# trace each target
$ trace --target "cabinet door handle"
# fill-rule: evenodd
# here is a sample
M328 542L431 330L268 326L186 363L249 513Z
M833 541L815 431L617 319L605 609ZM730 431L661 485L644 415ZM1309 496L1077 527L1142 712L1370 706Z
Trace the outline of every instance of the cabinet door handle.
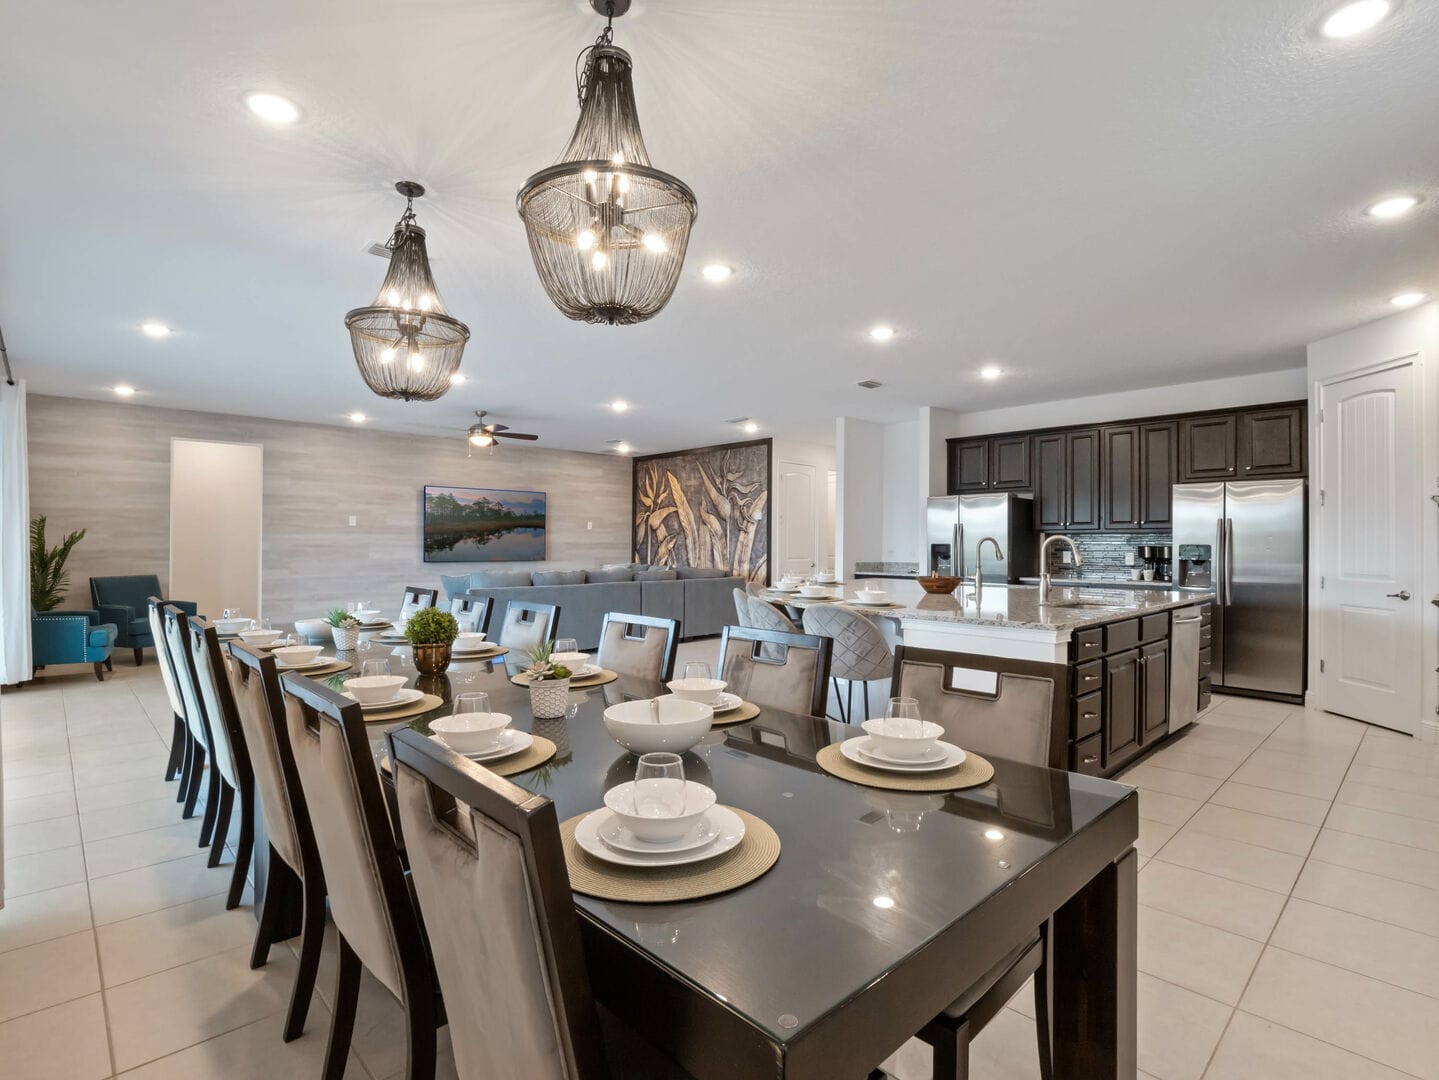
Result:
M1097 675L1086 675L1082 677L1082 682L1097 681L1101 677Z
M1081 643L1082 647L1087 648L1092 648L1099 647L1099 642L1091 641L1085 641Z
M1097 763L1099 759L1097 755L1093 756L1087 756L1082 759L1082 764L1092 764Z
M1090 719L1097 718L1099 714L1091 712L1087 712L1082 714L1081 715L1081 719Z

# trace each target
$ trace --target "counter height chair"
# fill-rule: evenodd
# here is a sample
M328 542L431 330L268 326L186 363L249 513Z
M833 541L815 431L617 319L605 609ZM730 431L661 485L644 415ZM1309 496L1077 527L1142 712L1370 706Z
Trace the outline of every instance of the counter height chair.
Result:
M803 631L775 604L758 596L750 595L748 604L751 628L794 634L798 634Z
M1068 736L1068 666L899 646L895 651L891 693L918 699L921 718L942 724L947 739L966 749L1039 766L1053 765ZM1033 939L1003 958L979 983L921 1030L917 1039L932 1048L934 1080L967 1080L969 1043L1032 975L1033 979L1040 1074L1043 1080L1052 1078L1051 986L1048 977L1050 936L1048 923L1038 928ZM882 1067L899 1080L930 1074L912 1067L915 1046L909 1044Z
M303 1033L320 960L324 936L326 890L306 804L289 743L279 671L274 656L234 640L229 646L233 660L230 669L232 694L251 760L253 777L265 823L268 842L267 876L250 964L252 970L266 964L271 946L281 941L280 930L286 912L298 897L302 911L301 948L282 1039L290 1042Z
M853 610L835 605L817 604L804 609L802 616L804 633L833 639L831 677L834 682L836 702L842 720L847 723L854 722L852 692L854 682L861 683L863 691L863 720L870 718L869 682L890 679L895 657L888 642L875 620ZM841 678L846 681L844 701L840 703L838 682Z
M435 947L435 967L449 1005L449 1024L457 1074L465 1080L608 1080L680 1080L688 1075L619 1024L602 1026L591 992L554 804L407 729L390 735L399 817L411 863L414 887Z
M596 662L599 667L619 674L661 683L667 682L673 678L676 651L680 633L680 623L675 619L619 613L606 613L603 620Z
M438 590L419 587L407 587L404 592L400 613L400 619L405 620L412 616L421 609L435 606L438 598Z
M207 847L210 842L218 794L218 770L205 768L211 744L206 717L202 707L192 659L187 645L188 617L177 605L166 603L161 609L163 629L161 639L166 649L188 729L188 752L182 781L183 819L194 815L201 786L208 780L207 794L198 847Z
M329 895L331 916L338 932L338 967L329 1038L322 1074L324 1080L342 1080L352 1040L362 966L400 1003L406 1017L407 1080L431 1080L436 1070L436 1028L445 1022L426 941L401 860L360 705L297 673L281 678L287 732Z
M188 729L184 716L184 707L178 691L164 636L162 609L166 601L157 596L150 596L147 602L147 615L156 649L156 657L174 720L171 745L164 778L168 781L182 776L188 751ZM177 801L182 801L184 796L184 783Z
M456 619L460 632L479 632L488 634L493 605L491 599L483 594L470 593L463 596L456 597L450 601L450 612Z
M743 627L754 627L749 612L749 595L743 588L733 588L733 598L737 619L736 625Z
M717 677L729 683L727 689L751 704L797 714L823 717L826 712L832 641L825 637L752 628L726 627L722 631Z
M561 607L555 605L508 601L497 644L520 656L527 655L530 651L544 643L553 644L556 639Z

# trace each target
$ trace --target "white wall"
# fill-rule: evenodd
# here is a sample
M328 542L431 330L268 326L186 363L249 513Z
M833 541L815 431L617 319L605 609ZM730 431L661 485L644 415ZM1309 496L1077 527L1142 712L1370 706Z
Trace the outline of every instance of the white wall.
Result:
M917 420L883 425L883 459L879 505L881 514L881 560L886 561L919 561L922 546L924 505L927 484L924 480L920 438L922 425Z
M772 442L771 471L771 498L777 497L779 490L779 473L782 462L812 465L815 472L813 519L817 525L815 559L816 566L824 567L835 555L835 520L829 500L828 476L836 469L836 451L834 445L775 438ZM771 573L777 578L779 570L776 553L771 551ZM778 545L779 539L777 532L772 535L772 544Z
M852 579L855 561L880 560L883 547L883 518L881 508L884 472L884 425L841 416L836 422L836 567L844 581Z
M1309 345L1307 354L1309 389L1311 488L1321 487L1318 411L1318 383L1385 360L1413 356L1421 399L1421 485L1426 493L1439 493L1439 303L1430 303ZM1421 512L1421 585L1416 600L1423 601L1423 721L1434 726L1439 699L1439 683L1432 671L1439 653L1439 610L1426 601L1439 594L1439 513L1427 500ZM1309 682L1311 703L1323 709L1323 688L1317 674L1318 650L1325 598L1317 586L1317 575L1311 572L1309 603L1310 619ZM1317 498L1310 498L1311 567L1319 564L1321 556Z

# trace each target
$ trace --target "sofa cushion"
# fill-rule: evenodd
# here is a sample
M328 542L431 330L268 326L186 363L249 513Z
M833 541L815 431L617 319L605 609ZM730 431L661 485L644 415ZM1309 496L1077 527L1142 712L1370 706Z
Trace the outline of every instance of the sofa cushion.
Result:
M634 579L638 581L668 581L677 579L677 572L674 568L655 567L647 569L635 571Z
M588 583L605 583L634 581L635 572L627 566L616 566L589 571L587 577Z
M714 568L682 566L677 569L678 578L682 580L706 578L719 578L732 576L730 571L722 568Z
M469 588L474 589L487 589L531 586L531 571L521 570L492 570L471 573Z
M586 570L566 570L564 571L533 571L530 576L532 584L537 586L560 585L577 585L586 583Z
M463 596L470 587L471 574L455 575L445 575L441 574L440 578L446 598L451 600Z

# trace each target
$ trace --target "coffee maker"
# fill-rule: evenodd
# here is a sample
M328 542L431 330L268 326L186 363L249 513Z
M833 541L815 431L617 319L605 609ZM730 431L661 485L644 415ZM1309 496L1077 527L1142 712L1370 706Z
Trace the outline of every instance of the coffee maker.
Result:
M1157 581L1170 581L1170 573L1171 548L1167 545L1138 545L1136 551L1137 559L1142 569L1150 571L1146 579Z

